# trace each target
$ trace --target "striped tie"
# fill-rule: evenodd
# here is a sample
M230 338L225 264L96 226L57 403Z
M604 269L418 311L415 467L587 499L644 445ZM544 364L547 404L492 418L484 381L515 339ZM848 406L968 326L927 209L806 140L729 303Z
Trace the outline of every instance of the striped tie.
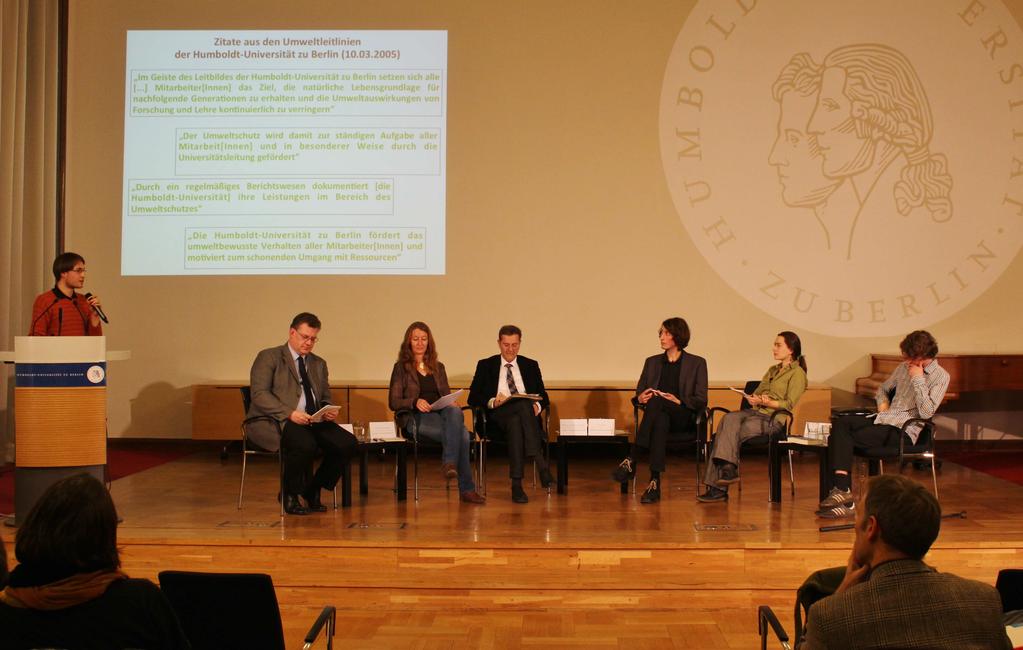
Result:
M512 371L512 363L506 363L506 379L509 390L511 395L515 395L519 393Z

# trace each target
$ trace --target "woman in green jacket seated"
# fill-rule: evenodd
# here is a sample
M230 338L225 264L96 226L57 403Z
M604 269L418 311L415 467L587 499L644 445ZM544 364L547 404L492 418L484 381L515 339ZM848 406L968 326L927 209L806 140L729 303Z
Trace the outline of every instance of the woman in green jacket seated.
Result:
M702 502L719 502L728 500L727 486L738 481L739 450L744 440L769 433L780 428L782 423L771 424L771 415L778 409L792 410L807 388L806 362L801 352L801 343L798 335L790 331L783 331L777 335L773 347L774 359L779 362L768 369L759 385L747 400L751 407L726 414L722 419L715 437L704 479L708 489L696 498Z

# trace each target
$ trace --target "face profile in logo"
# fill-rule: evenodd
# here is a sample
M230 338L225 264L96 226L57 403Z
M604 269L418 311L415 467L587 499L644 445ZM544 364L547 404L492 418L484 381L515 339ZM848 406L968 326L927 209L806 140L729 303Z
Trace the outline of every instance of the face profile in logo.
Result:
M1023 164L1017 137L1023 115L1018 73L1007 62L1023 60L1022 12L996 0L965 10L944 2L901 3L879 0L840 3L803 0L769 3L694 0L664 67L658 126L666 188L682 225L702 260L744 300L788 325L838 337L893 336L908 330L927 328L958 313L989 289L1017 258L1023 244ZM1004 29L1005 43L994 56L983 38Z
M827 199L841 183L840 179L829 178L823 172L823 158L816 135L807 132L807 126L816 106L819 87L818 79L812 72L816 67L807 54L797 54L783 69L772 88L772 95L780 107L776 138L771 148L768 163L776 168L784 202L789 207L812 208L820 224L830 249L830 236L826 219Z
M801 170L778 155L778 140L772 148L768 163L777 167L786 206L812 207L824 232L827 247L852 260L858 222L865 211L872 213L894 205L899 215L908 216L917 208L925 207L934 222L947 222L952 216L951 181L945 156L929 152L933 128L930 107L924 90L909 60L894 48L876 44L857 44L837 48L826 55L822 65L817 65L808 53L795 54L781 72L772 89L773 98L781 104L778 139L790 137L799 130L798 116L807 96L815 93L815 104L802 131L808 149L820 163L820 173L835 184L827 191L818 192L815 203L809 195L799 203L788 186L820 183L811 164Z

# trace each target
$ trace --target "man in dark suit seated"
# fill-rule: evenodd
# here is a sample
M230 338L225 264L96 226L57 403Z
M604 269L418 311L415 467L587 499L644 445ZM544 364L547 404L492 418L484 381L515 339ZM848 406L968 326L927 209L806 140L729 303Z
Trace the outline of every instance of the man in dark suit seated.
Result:
M487 423L495 423L507 438L513 502L526 504L529 500L521 484L526 459L536 462L543 488L549 487L553 480L542 451L543 430L538 417L542 410L550 406L538 362L518 355L521 339L521 330L512 324L500 327L498 341L500 354L478 361L467 402L472 406L486 409ZM538 396L539 400L523 396ZM494 430L490 427L488 435Z
M336 413L325 413L321 422L311 422L311 416L323 406L331 403L327 363L312 352L322 324L314 314L304 312L295 316L291 324L287 344L262 350L257 356L250 371L251 404L246 417L269 416L283 423L282 435L278 440L277 429L269 422L254 422L249 429L249 438L256 444L269 451L282 450L284 506L286 513L296 515L327 511L320 501L320 489L334 490L348 456L355 452L358 440L335 423ZM311 470L317 448L323 449L323 459L314 476ZM305 505L298 499L305 498Z
M946 573L940 573L923 563L922 559L938 535L941 516L940 506L934 496L923 486L901 475L882 475L871 478L856 513L854 544L843 581L835 593L814 603L808 612L805 642L800 647L806 650L822 648L860 650L875 648L944 648L1007 649L1011 647L1002 622L1002 609L999 594L992 586Z

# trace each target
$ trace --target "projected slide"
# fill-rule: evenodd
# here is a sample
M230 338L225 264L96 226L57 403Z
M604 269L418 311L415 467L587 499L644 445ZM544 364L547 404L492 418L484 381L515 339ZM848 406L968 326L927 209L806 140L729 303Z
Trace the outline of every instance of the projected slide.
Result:
M445 188L447 38L445 31L129 31L127 35L122 236L122 275L331 274L443 274L445 270Z

